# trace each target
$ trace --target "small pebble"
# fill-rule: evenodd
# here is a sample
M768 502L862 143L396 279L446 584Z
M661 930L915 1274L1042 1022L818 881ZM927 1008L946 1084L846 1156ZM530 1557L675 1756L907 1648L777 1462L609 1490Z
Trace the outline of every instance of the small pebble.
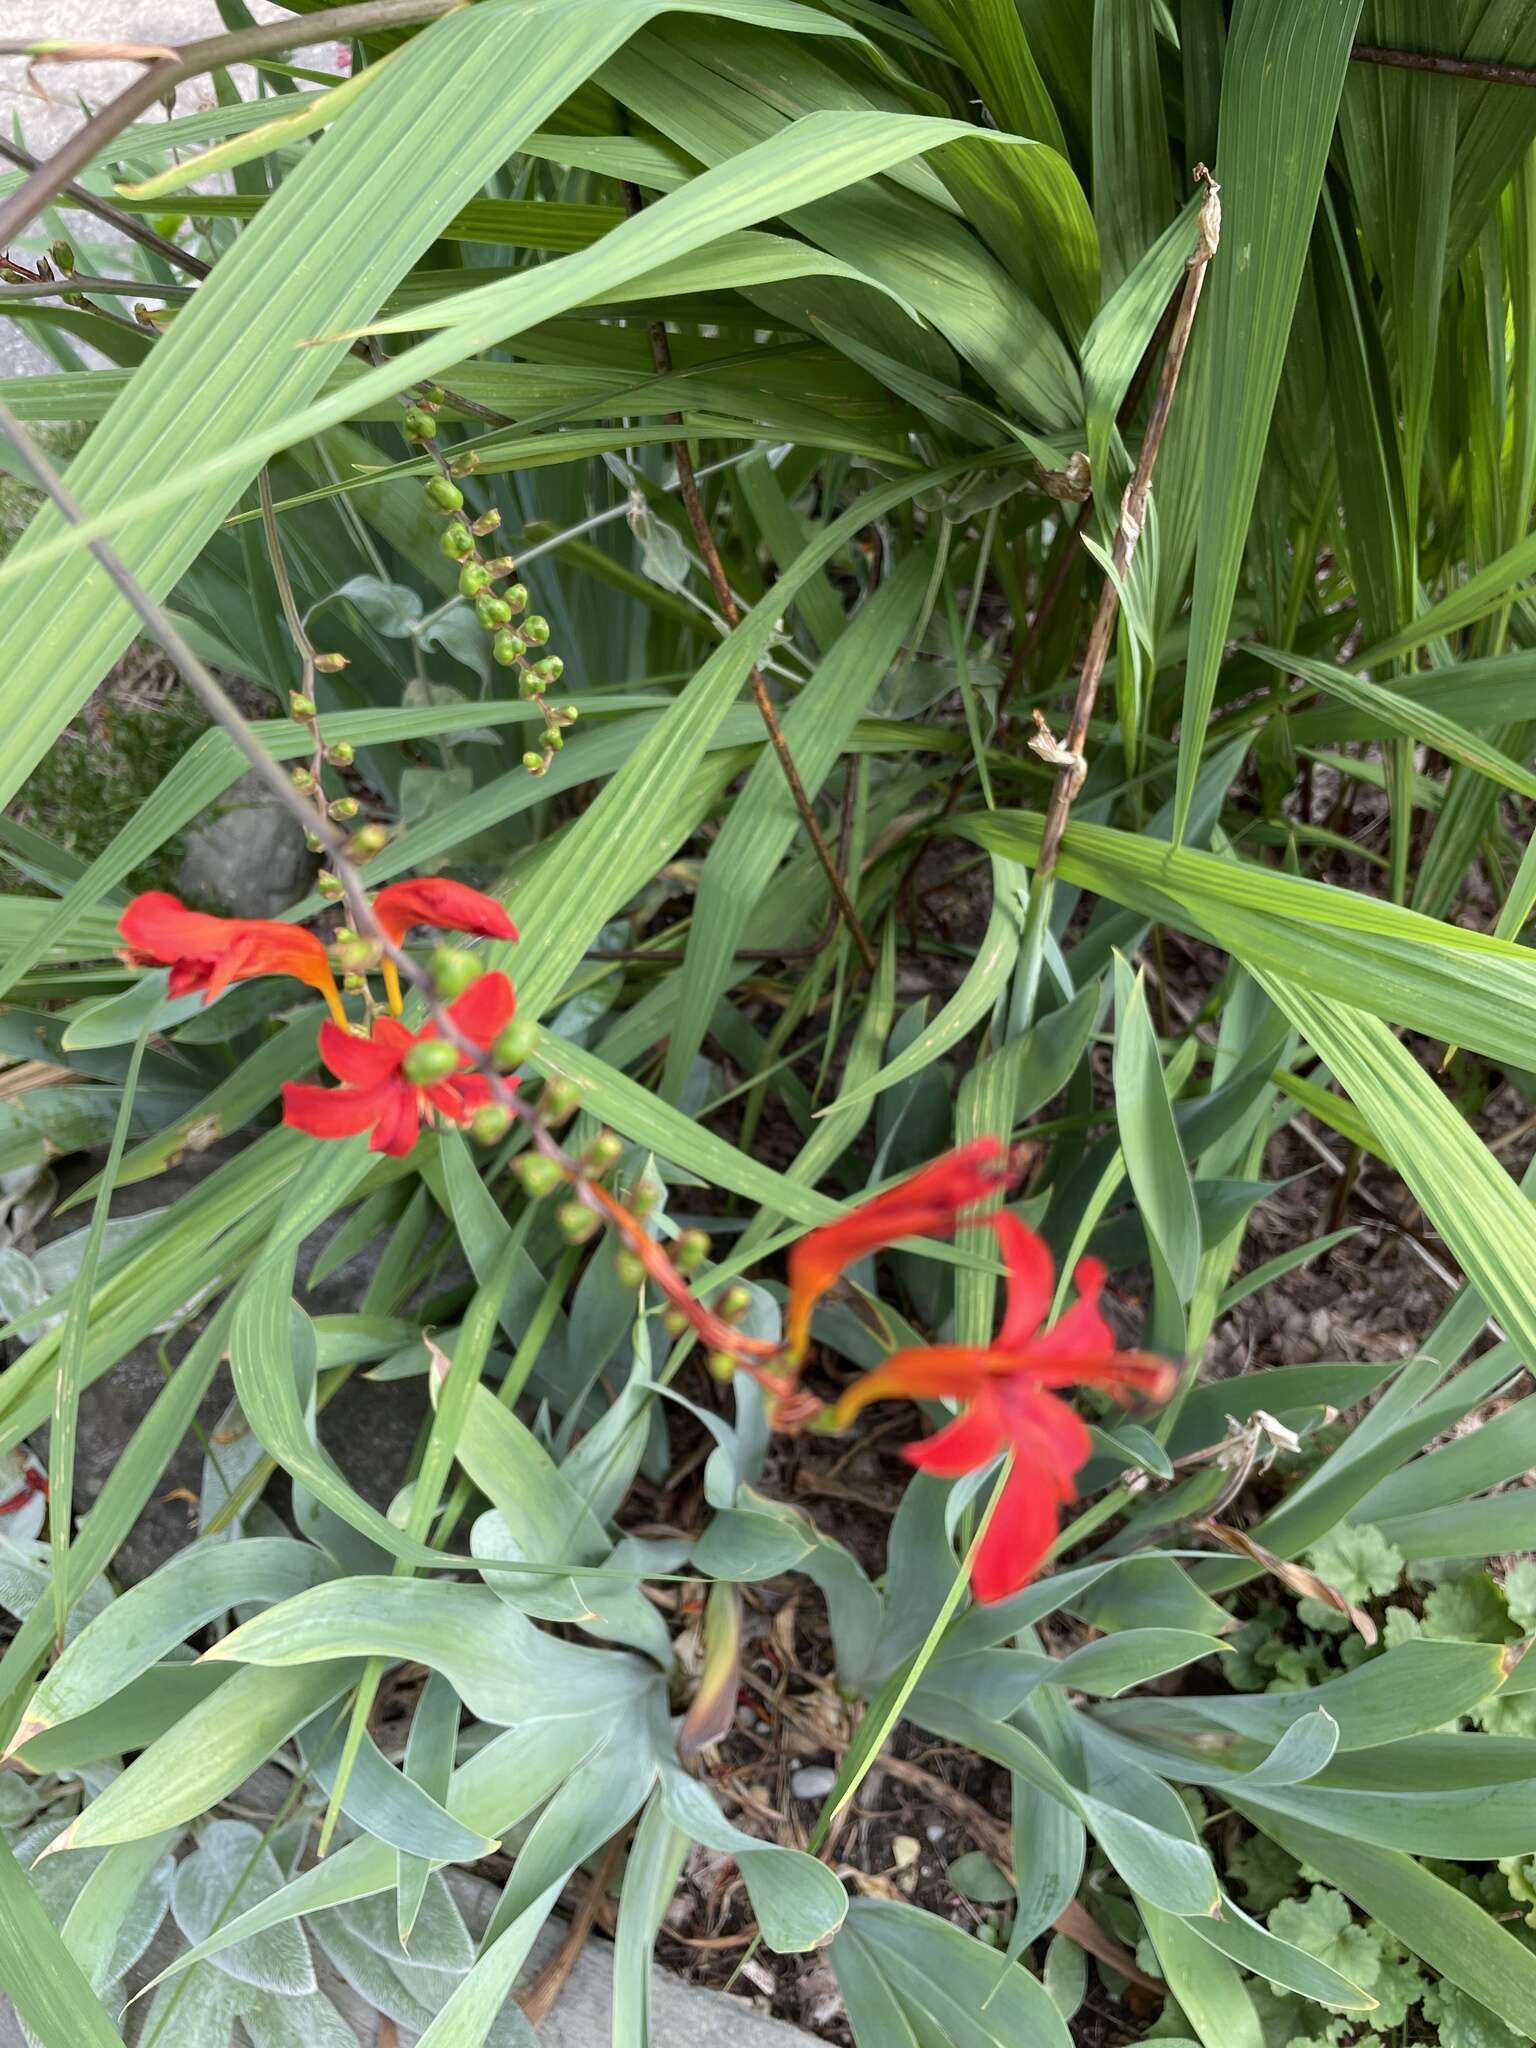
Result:
M832 1768L825 1766L802 1766L791 1775L790 1788L792 1795L798 1799L810 1801L823 1799L831 1793L837 1783L837 1774Z
M946 1828L943 1823L935 1822L928 1825L925 1831L929 1842L933 1844L938 1844L945 1838Z

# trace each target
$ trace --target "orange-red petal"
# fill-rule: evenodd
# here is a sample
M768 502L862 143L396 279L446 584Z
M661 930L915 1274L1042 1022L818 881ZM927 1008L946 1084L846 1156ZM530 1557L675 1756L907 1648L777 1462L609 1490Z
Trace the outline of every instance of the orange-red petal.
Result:
M840 1398L833 1415L837 1428L844 1428L853 1415L872 1402L891 1398L972 1400L988 1386L986 1355L970 1346L911 1347L897 1352L862 1377Z
M1007 1435L995 1400L988 1399L986 1389L954 1419L932 1436L903 1447L903 1454L914 1467L941 1478L955 1478L988 1464L1007 1446Z
M398 946L413 927L423 925L511 941L519 934L503 905L493 898L462 883L439 877L425 877L391 884L380 890L373 900L373 913L391 941Z
M131 900L119 918L118 929L132 951L150 962L169 966L184 958L212 963L240 934L244 922L192 911L168 891L143 892Z
M1008 1272L1006 1313L993 1347L1002 1350L1020 1350L1034 1338L1048 1313L1054 1289L1054 1262L1044 1241L1018 1218L1003 1210L989 1219L997 1237Z
M847 1267L874 1250L910 1237L950 1235L958 1226L963 1211L999 1191L1009 1178L1009 1152L999 1139L987 1135L949 1153L898 1184L863 1201L836 1222L810 1232L791 1249L788 1261L790 1296L787 1321L787 1347L792 1360L802 1358L809 1342L811 1317L815 1304Z
M1010 1597L1031 1581L1047 1556L1059 1530L1062 1495L1033 1468L1017 1462L1004 1484L1003 1493L972 1565L971 1584L975 1599L986 1605Z
M288 1082L283 1087L284 1122L315 1137L329 1139L349 1137L371 1128L378 1120L396 1091L390 1082L374 1089L330 1088L308 1083Z
M398 1076L403 1055L413 1041L410 1033L388 1018L376 1018L371 1035L365 1038L344 1030L328 1019L319 1026L318 1049L326 1068L340 1080L358 1088L372 1088Z
M515 993L507 976L498 970L480 975L449 1007L448 1014L461 1032L479 1046L487 1047L513 1017L516 1006ZM429 1026L424 1036L436 1036L435 1030Z

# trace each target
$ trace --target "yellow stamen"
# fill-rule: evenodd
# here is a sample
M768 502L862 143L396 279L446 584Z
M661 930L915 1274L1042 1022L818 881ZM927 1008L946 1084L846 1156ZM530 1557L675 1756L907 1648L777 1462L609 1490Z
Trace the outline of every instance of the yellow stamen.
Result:
M397 964L387 957L382 962L382 970L390 1013L397 1017L403 1013L404 1001Z

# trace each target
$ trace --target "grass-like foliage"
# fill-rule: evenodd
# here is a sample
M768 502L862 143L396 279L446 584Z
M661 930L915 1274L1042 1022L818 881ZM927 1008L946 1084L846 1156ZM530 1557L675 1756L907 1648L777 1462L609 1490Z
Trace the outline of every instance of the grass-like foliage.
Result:
M1492 0L425 0L298 1L276 26L220 0L227 34L142 69L57 161L0 177L0 306L58 365L0 385L8 541L0 562L0 1456L0 1984L42 2048L346 2042L338 1985L428 2048L526 2045L596 1923L611 1935L614 2048L646 2048L657 1954L862 2048L1362 2048L1536 2038L1536 1407L1536 1218L1526 1192L1536 1117L1536 853L1536 15ZM182 846L249 774L310 834L312 889L280 918L237 916L177 878ZM350 39L334 75L287 61L327 30ZM165 119L166 90L207 72L207 110Z

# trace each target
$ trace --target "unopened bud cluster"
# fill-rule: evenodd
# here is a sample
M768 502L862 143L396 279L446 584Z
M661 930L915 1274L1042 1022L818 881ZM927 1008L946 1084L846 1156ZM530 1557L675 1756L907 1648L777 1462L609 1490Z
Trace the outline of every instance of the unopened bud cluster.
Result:
M517 671L520 696L537 705L544 719L539 748L524 752L521 761L530 774L543 775L564 743L564 732L578 717L577 706L549 704L546 693L561 681L565 666L559 654L536 652L546 647L552 632L547 618L527 610L530 592L515 576L515 560L511 555L482 556L477 541L497 531L502 517L495 507L471 520L466 516L464 494L454 478L474 469L472 449L448 462L432 444L437 431L436 414L442 395L420 390L405 412L403 425L406 438L429 453L441 468L423 486L427 504L446 519L439 542L442 553L459 565L458 593L472 605L478 625L491 636L491 653L496 665Z

